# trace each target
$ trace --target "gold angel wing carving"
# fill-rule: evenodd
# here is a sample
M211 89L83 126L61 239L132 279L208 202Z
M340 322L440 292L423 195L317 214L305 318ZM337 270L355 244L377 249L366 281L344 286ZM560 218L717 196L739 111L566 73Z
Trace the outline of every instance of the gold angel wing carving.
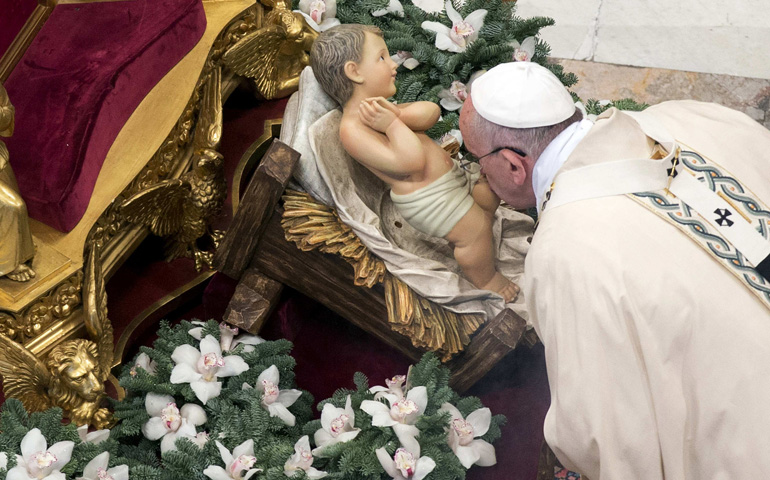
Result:
M149 226L154 235L161 236L167 236L180 230L184 223L184 205L190 194L191 188L190 183L180 179L164 180L135 194L123 203L120 210L128 221Z
M3 380L3 392L6 398L16 398L22 401L25 408L31 412L44 410L53 406L46 392L51 382L51 376L44 364L39 360L27 349L4 335L0 334L0 374Z
M101 260L98 246L94 243L89 252L87 259L83 287L83 303L85 311L84 323L89 336L96 345L98 353L97 359L100 369L100 378L102 382L106 381L112 367L114 358L114 347L113 328L108 317L107 298L104 280L101 269Z

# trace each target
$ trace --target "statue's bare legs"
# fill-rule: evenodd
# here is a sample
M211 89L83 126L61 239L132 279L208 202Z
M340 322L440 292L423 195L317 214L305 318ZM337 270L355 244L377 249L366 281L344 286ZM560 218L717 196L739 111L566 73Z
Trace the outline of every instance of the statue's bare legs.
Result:
M33 269L25 264L20 264L11 272L6 275L9 279L19 282L25 282L30 280L35 277L36 273Z
M501 274L495 270L495 253L492 238L492 216L475 203L468 212L455 226L445 238L454 246L454 256L466 277L478 288L493 291L502 295L506 303L514 300L518 294L519 287Z

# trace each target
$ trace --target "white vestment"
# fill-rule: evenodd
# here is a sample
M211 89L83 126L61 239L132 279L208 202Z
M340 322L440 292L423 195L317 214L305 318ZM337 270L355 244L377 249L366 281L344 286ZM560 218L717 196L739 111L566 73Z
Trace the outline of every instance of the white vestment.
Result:
M770 312L746 286L677 228L624 195L579 201L544 211L526 259L524 290L531 321L544 345L552 399L545 423L545 438L564 465L592 479L757 479L770 471ZM721 165L766 204L770 206L770 132L744 114L713 104L680 100L648 108L644 114L655 116L686 150L695 151ZM650 157L654 144L628 115L613 109L603 114L562 166L561 172L600 162Z

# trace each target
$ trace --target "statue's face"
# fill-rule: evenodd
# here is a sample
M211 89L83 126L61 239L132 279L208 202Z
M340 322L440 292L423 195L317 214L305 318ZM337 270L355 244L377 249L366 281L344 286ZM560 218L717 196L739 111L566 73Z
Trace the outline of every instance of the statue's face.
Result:
M104 392L104 388L102 383L98 378L96 374L98 367L96 359L87 352L80 352L70 361L68 366L62 371L61 378L62 382L86 401L96 401Z

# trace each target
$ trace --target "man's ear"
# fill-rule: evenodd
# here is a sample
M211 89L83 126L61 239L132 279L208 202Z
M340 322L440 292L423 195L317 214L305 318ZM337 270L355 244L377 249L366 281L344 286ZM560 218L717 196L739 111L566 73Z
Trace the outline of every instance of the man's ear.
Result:
M353 82L357 84L362 84L364 81L363 76L359 73L358 64L352 61L347 61L344 66L344 72L347 77Z
M508 149L504 149L500 151L500 153L506 161L510 169L511 169L510 174L513 181L517 186L523 186L528 179L528 176L526 166L526 157L523 157Z

